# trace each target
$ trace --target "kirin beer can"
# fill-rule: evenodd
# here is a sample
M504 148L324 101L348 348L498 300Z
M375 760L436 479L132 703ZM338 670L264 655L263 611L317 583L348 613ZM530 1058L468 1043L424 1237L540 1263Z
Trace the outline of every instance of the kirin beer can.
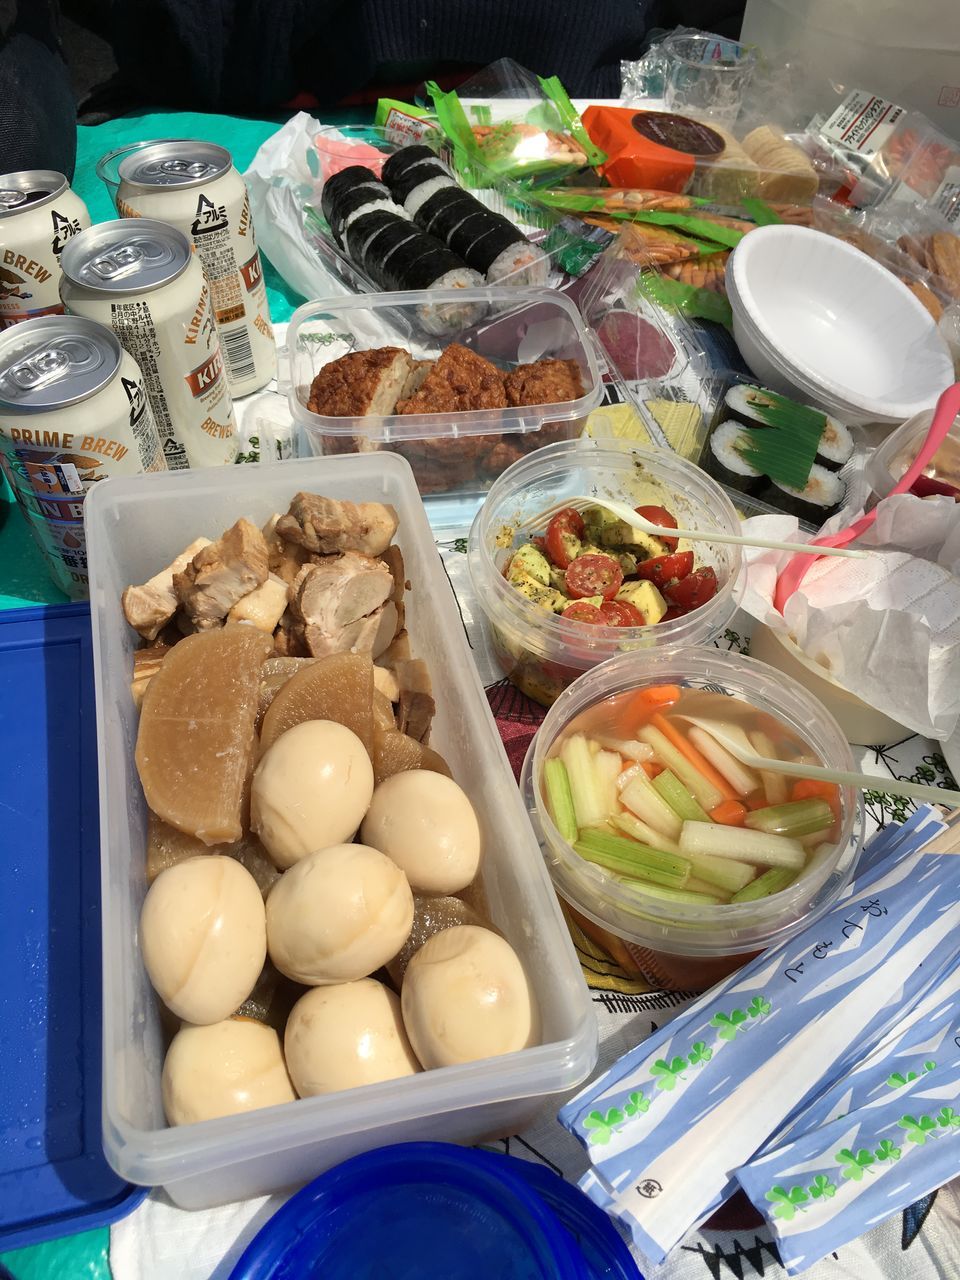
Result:
M234 409L225 375L221 341L213 316L209 289L186 235L164 222L144 218L139 220L119 219L96 225L76 236L62 255L61 295L68 311L97 321L111 328L138 364L162 442L168 470L233 463L239 449Z
M166 469L162 451L138 366L109 329L83 317L53 315L26 321L0 333L0 466L9 482L56 585L73 599L87 598L88 586L83 519L83 497L93 485L112 476Z
M64 175L58 172L38 170L0 175L0 329L37 316L61 313L63 309L59 294L60 254L71 237L90 225L91 220L83 202L71 189Z
M120 162L116 206L122 217L150 217L172 224L192 239L211 292L216 321L221 336L228 380L235 398L262 388L276 373L276 353L263 276L246 187L227 150L208 142L165 140L139 148Z

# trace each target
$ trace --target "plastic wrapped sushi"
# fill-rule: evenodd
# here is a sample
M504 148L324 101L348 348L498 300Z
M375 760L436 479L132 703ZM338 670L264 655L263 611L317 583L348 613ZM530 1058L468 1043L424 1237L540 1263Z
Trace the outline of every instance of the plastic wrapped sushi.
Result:
M766 477L743 457L738 446L742 447L748 437L748 429L740 422L729 420L716 427L710 436L709 449L703 461L704 469L718 481L749 496L758 496L769 486Z
M744 494L764 501L776 509L795 515L801 520L816 525L821 524L842 505L846 495L846 487L840 475L817 462L811 465L805 484L801 487L792 486L767 475L748 460L763 429L728 419L712 431L703 462L704 469L723 484Z
M514 277L513 283L544 284L548 274L548 260L541 250L530 242L510 220L492 210L458 185L441 161L426 146L416 145L398 150L384 165L384 178L394 197L425 231L441 240L472 269L480 273L490 284Z
M344 236L354 221L373 212L387 212L403 218L403 211L394 201L389 190L383 183L379 182L371 171L361 166L352 166L331 178L324 186L321 198L321 209L329 224L335 240L340 247L344 247Z
M771 490L761 495L774 506L807 522L819 526L843 504L846 488L841 476L819 464L813 464L806 485L801 489L786 485L778 481L773 481Z
M766 426L808 421L822 427L817 450L818 464L831 469L840 469L851 457L854 450L854 441L850 431L846 425L814 408L800 404L770 390L753 385L735 385L727 391L725 401L731 412L754 423Z

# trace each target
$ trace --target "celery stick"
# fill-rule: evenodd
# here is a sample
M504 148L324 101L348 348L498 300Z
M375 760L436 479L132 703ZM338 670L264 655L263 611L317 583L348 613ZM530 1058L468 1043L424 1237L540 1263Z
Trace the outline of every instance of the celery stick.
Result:
M587 740L582 734L574 734L565 741L560 752L560 757L566 767L578 828L594 825L605 820L609 811L603 794L603 790Z
M628 811L614 814L611 819L614 826L627 835L642 843L668 853L679 854L679 847L676 841L652 828Z
M690 853L715 857L727 857L756 865L801 868L806 860L806 852L798 841L745 828L736 828L713 823L684 822L679 841L681 854Z
M672 809L681 819L706 822L710 820L708 815L671 770L664 770L653 780L653 786Z
M635 762L652 759L653 753L652 748L647 744L634 740L621 739L613 736L603 735L596 735L595 739L603 749L617 752L626 759Z
M569 779L566 767L561 759L553 758L546 761L544 768L544 781L548 807L554 822L562 838L571 843L577 839L578 831Z
M725 902L730 900L730 893L725 893L716 886L692 876L688 878L683 887L686 891L702 893L712 897L716 897Z
M768 770L759 770L760 777L768 805L778 805L786 803L789 795L787 779L784 775ZM760 730L754 730L748 735L753 746L759 755L768 758L778 758L776 750L772 741L769 736Z
M598 854L605 854L631 860L637 870L645 870L648 866L685 879L689 872L689 864L685 858L650 847L628 838L590 829L585 829L580 832L578 847L585 847Z
M655 789L642 769L620 793L620 802L642 821L674 840L679 836L682 825L682 821L666 803Z
M650 884L646 882L621 876L619 878L631 888L644 893L651 897L677 903L684 903L704 905L723 905L723 900L713 895L663 886Z
M834 823L833 811L825 800L818 798L810 798L781 805L758 809L748 813L744 824L749 828L773 834L785 835L796 839L826 830Z
M619 809L619 796L617 781L622 770L622 762L618 753L609 751L601 750L593 758L594 769L598 782L606 816L610 815Z
M622 876L679 889L685 884L685 876L636 863L630 858L619 857L613 853L598 852L578 842L574 846L575 851L585 860Z
M657 758L666 767L673 771L694 796L700 805L708 812L717 806L725 799L724 795L691 764L679 749L674 746L664 734L653 726L647 724L638 733L638 737L652 747Z
M733 896L732 902L736 903L754 901L781 891L789 885L796 877L796 873L793 869L784 867L775 867L768 870Z
M727 781L740 796L750 795L760 787L760 779L757 773L740 762L714 737L699 726L691 726L688 731L688 739Z
M715 886L724 893L733 893L739 891L755 877L756 871L752 865L731 858L706 856L687 852L683 855L687 858L691 865L691 872L694 877Z

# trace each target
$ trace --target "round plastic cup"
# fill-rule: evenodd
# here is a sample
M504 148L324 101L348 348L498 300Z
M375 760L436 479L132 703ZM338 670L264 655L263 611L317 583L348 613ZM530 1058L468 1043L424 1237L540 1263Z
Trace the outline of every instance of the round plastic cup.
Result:
M610 498L633 505L662 505L673 513L681 527L739 533L738 514L723 489L702 470L670 452L641 449L626 441L581 439L547 446L509 467L493 484L472 525L468 545L468 567L475 595L489 622L493 650L505 674L520 691L547 707L581 674L621 653L709 642L723 631L737 608L741 559L740 546L699 541L691 544L697 567L712 565L720 585L714 598L686 616L641 627L599 627L565 619L531 602L504 578L503 570L513 550L542 529L534 527L517 534L517 525L575 494Z
M810 746L812 754L828 768L854 770L852 751L834 717L795 680L758 661L733 653L706 648L624 654L576 681L556 700L527 752L520 783L557 892L584 918L621 940L640 973L663 989L703 991L765 949L788 939L830 907L850 879L862 845L862 808L858 790L840 787L841 818L839 839L830 854L815 861L786 890L759 901L724 905L676 904L649 897L580 857L560 835L547 810L540 785L543 766L557 740L580 713L620 693L652 685L669 684L730 694L774 717Z
M322 1276L324 1280L353 1280L365 1276L418 1276L428 1280L490 1280L589 1280L618 1273L591 1270L573 1235L531 1185L512 1171L520 1161L440 1143L410 1143L377 1149L351 1159L317 1178L283 1206L248 1246L231 1275L231 1280L298 1280L302 1277Z

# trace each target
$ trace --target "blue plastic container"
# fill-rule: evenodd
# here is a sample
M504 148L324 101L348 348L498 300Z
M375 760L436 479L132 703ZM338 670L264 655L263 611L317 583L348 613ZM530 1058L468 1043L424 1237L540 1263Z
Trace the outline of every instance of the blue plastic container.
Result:
M0 612L0 898L0 1024L4 1041L0 1095L0 1250L10 1250L112 1222L130 1212L147 1193L118 1178L105 1161L101 1144L101 967L98 783L90 620L86 604Z
M354 1158L320 1176L289 1201L260 1232L239 1260L230 1280L351 1280L378 1275L418 1280L638 1280L640 1274L612 1224L575 1187L567 1187L551 1173L506 1156L439 1143L410 1143L379 1149Z

